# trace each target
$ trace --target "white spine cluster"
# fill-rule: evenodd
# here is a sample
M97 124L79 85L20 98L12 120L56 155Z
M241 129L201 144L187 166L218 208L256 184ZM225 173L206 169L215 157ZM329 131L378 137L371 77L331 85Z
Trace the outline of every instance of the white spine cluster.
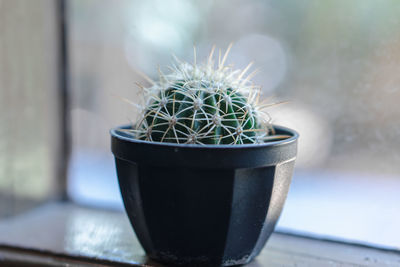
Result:
M133 130L128 130L138 139L152 141L197 144L211 144L228 144L263 143L267 141L286 138L286 136L275 135L270 122L271 118L263 109L275 104L263 104L259 102L260 98L261 88L253 83L251 79L257 71L246 75L253 63L242 70L236 70L230 65L225 65L231 44L223 55L219 52L216 63L214 59L215 45L204 63L196 64L196 52L194 48L194 63L190 64L182 61L175 57L175 61L170 68L171 72L166 75L159 70L159 81L155 82L149 79L153 86L147 88L140 86L143 92L144 103L140 117Z

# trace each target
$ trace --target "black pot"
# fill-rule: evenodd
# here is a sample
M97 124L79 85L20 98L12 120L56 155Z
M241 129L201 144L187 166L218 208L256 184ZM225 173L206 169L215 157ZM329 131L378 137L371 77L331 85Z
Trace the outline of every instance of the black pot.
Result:
M129 127L111 129L112 141L112 151L115 156L120 188L126 211L138 238L144 249L150 258L164 263L176 265L219 265L228 266L248 263L260 252L272 232L281 212L289 187L297 151L298 134L291 129L275 126L277 134L291 135L288 139L255 145L192 145L161 143L135 140L121 130Z

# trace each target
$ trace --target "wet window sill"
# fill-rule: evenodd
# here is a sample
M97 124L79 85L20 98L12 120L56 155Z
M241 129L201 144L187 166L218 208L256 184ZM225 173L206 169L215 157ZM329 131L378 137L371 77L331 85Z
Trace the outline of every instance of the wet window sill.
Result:
M68 264L75 266L110 266L162 266L147 259L132 230L125 214L121 212L100 210L82 207L74 204L51 203L12 218L0 220L0 265L24 266L27 264L41 266L64 266ZM320 240L290 235L274 233L259 257L247 266L323 266L327 265L340 266L400 266L400 253L395 251L382 250L370 247L364 247L343 243Z

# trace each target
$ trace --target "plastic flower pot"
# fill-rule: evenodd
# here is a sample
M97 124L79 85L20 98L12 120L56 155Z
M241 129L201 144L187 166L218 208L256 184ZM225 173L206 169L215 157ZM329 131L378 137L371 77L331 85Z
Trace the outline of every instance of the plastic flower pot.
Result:
M260 252L273 231L284 204L290 184L297 151L298 134L293 130L278 126L274 126L276 133L291 136L287 139L260 144L238 145L194 145L163 143L135 140L122 130L130 128L126 126L112 129L112 151L115 156L119 185L127 214L141 244L150 258L166 264L195 266L202 265L228 266L248 263Z

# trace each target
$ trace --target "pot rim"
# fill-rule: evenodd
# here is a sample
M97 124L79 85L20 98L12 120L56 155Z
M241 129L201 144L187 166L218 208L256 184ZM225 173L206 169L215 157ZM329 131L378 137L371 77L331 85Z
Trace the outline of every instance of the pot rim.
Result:
M272 127L279 132L284 132L292 137L276 141L269 141L264 143L258 144L240 144L236 145L226 144L218 144L220 145L212 144L183 144L163 142L153 141L148 141L136 139L125 135L118 130L125 129L131 129L133 125L124 125L115 127L110 130L111 136L118 139L133 143L144 144L149 144L157 146L166 147L188 148L193 149L213 149L211 150L220 149L226 149L257 148L272 146L289 144L295 142L299 138L299 134L293 129L278 125L273 124Z
M111 150L116 158L128 161L132 163L146 164L169 167L202 168L236 169L241 168L249 168L276 165L288 161L295 160L297 152L297 140L299 136L297 132L288 128L272 125L277 133L292 135L289 138L277 141L273 141L260 144L226 145L203 145L166 143L137 140L118 130L131 128L131 125L124 125L119 127L114 128L110 131L111 135Z

